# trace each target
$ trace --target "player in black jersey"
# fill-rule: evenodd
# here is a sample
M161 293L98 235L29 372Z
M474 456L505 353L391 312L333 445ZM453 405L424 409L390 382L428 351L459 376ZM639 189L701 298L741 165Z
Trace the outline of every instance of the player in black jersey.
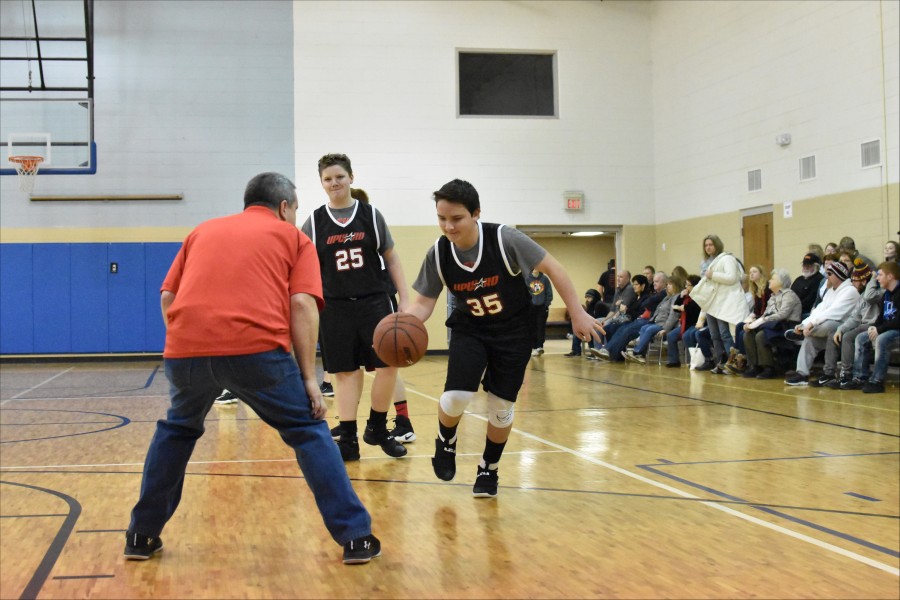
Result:
M328 370L335 378L335 399L341 421L338 445L345 461L360 459L356 417L363 386L362 366L376 371L371 393L372 406L363 439L367 444L380 446L385 453L396 458L406 456L407 450L387 432L386 419L395 385L397 370L388 366L378 358L372 347L373 331L380 320L394 311L382 271L386 268L398 292L400 310L408 303L405 278L388 229L379 211L372 206L355 200L351 195L353 173L349 158L342 154L327 154L318 161L318 170L323 188L329 196L328 203L314 210L301 229L311 238L317 249L322 277L325 305L321 318L320 342Z
M470 183L457 179L446 184L434 194L439 225L443 233L427 254L413 288L418 294L407 311L424 321L430 317L442 289L446 286L455 299L455 307L446 324L452 331L445 388L439 403L439 428L433 465L436 476L449 482L455 475L457 428L467 404L482 384L487 396L489 418L484 453L477 472L473 493L477 497L495 497L498 485L497 467L513 423L513 409L531 354L532 333L529 319L530 293L521 273L538 270L548 275L571 315L573 330L580 339L599 339L596 322L583 308L570 278L560 263L535 242L517 230L500 225L479 222L480 204L477 191Z

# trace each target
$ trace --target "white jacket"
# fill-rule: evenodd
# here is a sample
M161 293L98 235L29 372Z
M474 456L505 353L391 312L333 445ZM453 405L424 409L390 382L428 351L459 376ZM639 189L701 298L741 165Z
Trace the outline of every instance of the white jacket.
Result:
M837 288L826 290L822 302L815 306L809 316L802 322L803 326L816 326L828 320L843 321L857 305L859 294L857 290L849 279L841 283Z
M750 313L740 281L743 275L743 270L735 257L729 253L723 253L715 258L709 268L710 280L716 284L717 289L708 306L704 307L707 314L720 320L733 324L741 323Z

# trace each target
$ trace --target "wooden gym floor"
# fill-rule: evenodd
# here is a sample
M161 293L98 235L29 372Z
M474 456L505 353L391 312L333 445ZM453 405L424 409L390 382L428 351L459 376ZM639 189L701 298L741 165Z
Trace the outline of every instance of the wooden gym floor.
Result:
M543 357L533 359L516 410L515 428L500 467L500 493L496 499L474 499L471 490L486 428L484 399L480 394L461 423L457 480L448 484L435 479L430 463L447 358L434 355L403 371L417 441L408 445L409 457L396 461L363 444L361 461L346 465L355 487L373 516L374 531L383 541L383 555L368 565L349 567L340 564L341 549L329 539L289 448L243 404L213 408L188 470L182 505L164 532L165 551L148 562L127 562L121 557L130 508L138 495L142 462L157 419L165 414L168 388L159 362L2 364L0 378L0 598L897 598L900 593L900 484L900 419L896 384L880 395L785 386L779 381L759 381L632 364L610 364L562 357L568 342L554 340ZM368 415L366 394L359 415Z

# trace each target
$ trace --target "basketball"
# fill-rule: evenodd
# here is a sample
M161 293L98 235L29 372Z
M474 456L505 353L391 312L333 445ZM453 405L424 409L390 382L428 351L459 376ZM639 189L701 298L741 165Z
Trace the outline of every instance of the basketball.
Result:
M373 346L379 358L390 367L405 367L413 365L425 355L428 343L428 335L424 323L416 317L407 313L394 313L381 320L375 329L373 337Z

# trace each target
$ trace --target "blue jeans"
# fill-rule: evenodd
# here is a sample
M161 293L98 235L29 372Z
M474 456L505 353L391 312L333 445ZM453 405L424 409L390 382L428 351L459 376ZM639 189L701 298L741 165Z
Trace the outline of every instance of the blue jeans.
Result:
M689 327L683 335L683 343L686 348L694 347L699 345L702 353L709 361L712 357L711 338L708 329L704 328L699 330L695 327Z
M638 341L634 349L634 354L646 355L649 346L656 334L663 330L663 327L654 323L650 323L645 325L640 329Z
M714 358L715 362L724 362L734 344L734 342L728 322L707 315L706 322L714 349L717 354Z
M638 337L642 327L650 322L648 319L637 319L632 322L620 325L616 330L615 334L607 341L606 348L609 353L609 360L615 362L624 360L622 353L625 349L629 341Z
M667 363L672 364L680 364L680 355L678 351L678 341L682 338L681 327L677 325L666 335L668 351L667 352Z
M900 343L900 330L890 330L878 335L874 343L868 338L868 333L864 331L857 335L855 342L855 353L853 371L854 378L867 379L871 382L884 382L886 376L891 350ZM874 367L870 378L869 376L869 364L874 346Z
M332 439L326 421L311 416L311 405L296 362L290 353L279 349L250 355L165 359L165 373L170 382L171 404L165 419L159 420L145 460L140 496L132 512L129 530L151 537L158 537L180 503L186 468L196 442L204 434L204 420L218 394L225 387L243 400L268 424L278 430L283 440L294 449L299 465L329 532L335 541L341 545L371 533L371 519L352 487L339 451Z

